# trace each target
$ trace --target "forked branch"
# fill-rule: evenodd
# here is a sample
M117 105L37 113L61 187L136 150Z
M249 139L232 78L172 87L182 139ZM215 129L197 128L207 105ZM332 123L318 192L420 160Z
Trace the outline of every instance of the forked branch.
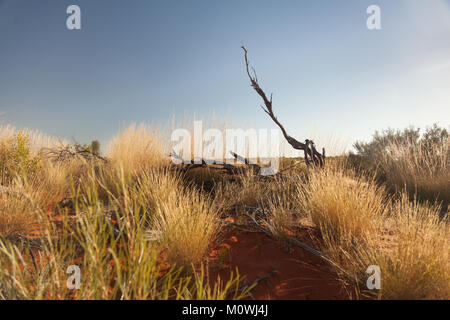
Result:
M321 155L316 149L313 141L308 139L303 143L290 136L274 114L272 106L272 93L269 99L265 93L259 85L257 76L255 71L252 67L253 77L250 71L250 68L247 54L247 50L243 45L242 48L244 52L244 56L246 67L246 71L251 83L251 85L253 88L263 100L265 106L260 107L266 112L282 131L283 135L290 145L295 149L299 150L303 150L305 155L305 161L308 167L312 164L321 166L324 164L325 156L325 151L323 148L323 152ZM307 160L309 156L310 160Z

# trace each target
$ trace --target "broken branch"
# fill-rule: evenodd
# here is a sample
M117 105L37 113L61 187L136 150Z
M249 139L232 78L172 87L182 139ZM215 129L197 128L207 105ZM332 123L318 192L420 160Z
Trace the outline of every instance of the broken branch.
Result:
M246 48L244 46L240 47L244 50L244 56L246 67L246 71L251 83L251 85L253 88L263 100L265 107L261 106L264 112L269 115L271 119L275 122L282 132L284 137L293 148L299 150L303 150L305 154L305 161L308 167L310 164L308 157L310 157L312 163L322 166L324 165L325 151L321 155L315 148L314 143L310 140L306 140L305 143L301 143L294 138L287 134L286 130L276 117L273 111L272 102L272 93L270 96L270 100L259 85L257 76L256 71L252 68L253 72L253 76L251 75L248 57L248 53Z

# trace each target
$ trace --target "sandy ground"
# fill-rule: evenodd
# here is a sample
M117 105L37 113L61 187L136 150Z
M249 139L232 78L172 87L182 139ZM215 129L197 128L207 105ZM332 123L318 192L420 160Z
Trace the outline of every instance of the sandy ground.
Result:
M285 244L263 233L249 232L236 232L236 230L229 230L225 232L224 241L210 252L210 279L216 279L218 274L223 280L228 279L231 271L235 272L237 266L240 275L245 275L247 284L259 279L258 284L251 292L254 299L308 300L313 299L349 299L342 285L335 279L335 275L322 259L299 247L286 248ZM309 232L305 231L297 235L296 238L313 246L311 237Z

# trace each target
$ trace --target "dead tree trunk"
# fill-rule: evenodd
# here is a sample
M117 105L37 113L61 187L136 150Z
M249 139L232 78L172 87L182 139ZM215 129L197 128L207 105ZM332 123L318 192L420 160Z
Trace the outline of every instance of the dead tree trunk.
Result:
M288 135L285 129L279 121L273 112L272 105L272 93L269 100L264 91L260 87L258 83L258 79L255 71L252 67L253 77L251 74L249 68L249 64L246 47L242 46L244 52L244 56L246 65L246 71L251 83L251 85L253 88L263 100L265 106L260 107L266 112L282 131L283 135L290 145L295 149L304 151L305 162L308 167L315 166L323 166L325 163L325 148L322 149L322 154L316 150L314 142L311 140L305 140L305 143L301 143L294 138Z

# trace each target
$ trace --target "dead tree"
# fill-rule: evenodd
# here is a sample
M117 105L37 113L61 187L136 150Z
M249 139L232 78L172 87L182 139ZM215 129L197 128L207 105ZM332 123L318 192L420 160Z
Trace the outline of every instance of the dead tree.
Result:
M259 173L262 168L257 164L251 163L250 160L230 151L230 154L239 162L245 166L237 166L229 164L225 162L214 160L208 160L201 158L199 163L190 163L190 161L186 161L179 155L173 150L169 155L172 159L177 161L181 166L178 165L173 167L173 169L182 172L186 172L193 169L202 167L205 168L207 167L211 169L222 169L226 170L229 174L238 174L246 172L247 170L251 170L254 173ZM223 168L216 168L208 165L214 164Z
M90 148L86 146L81 145L78 143L76 143L72 146L64 146L57 148L47 148L43 149L44 154L48 157L52 159L56 162L63 162L78 158L82 158L86 160L91 161L99 160L107 164L107 159L101 156L96 152L95 152Z
M270 95L270 99L268 99L264 91L259 86L256 72L252 67L253 75L252 77L249 68L249 64L246 47L242 46L244 53L245 62L246 66L246 71L251 83L251 85L253 88L263 100L265 107L261 105L261 107L271 118L277 125L281 130L285 138L291 146L295 149L304 151L304 156L307 167L316 166L323 166L325 162L325 148L322 149L322 154L316 150L314 142L311 140L305 140L305 143L301 143L294 138L288 135L284 127L279 121L275 115L272 108L272 94Z

